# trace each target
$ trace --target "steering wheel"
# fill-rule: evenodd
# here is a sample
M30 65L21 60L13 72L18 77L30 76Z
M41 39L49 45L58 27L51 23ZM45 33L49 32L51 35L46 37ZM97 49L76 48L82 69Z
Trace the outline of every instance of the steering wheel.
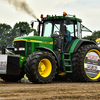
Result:
M60 31L56 31L53 33L55 33L59 35L60 33Z

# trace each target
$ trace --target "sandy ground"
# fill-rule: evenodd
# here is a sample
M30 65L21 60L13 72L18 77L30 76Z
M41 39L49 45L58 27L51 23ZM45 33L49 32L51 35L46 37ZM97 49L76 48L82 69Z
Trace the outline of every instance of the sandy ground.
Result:
M33 84L29 82L28 82L25 80L21 82L17 83L9 83L5 82L0 79L0 100L100 100L100 82L84 83L80 83L64 82L54 82L47 84Z

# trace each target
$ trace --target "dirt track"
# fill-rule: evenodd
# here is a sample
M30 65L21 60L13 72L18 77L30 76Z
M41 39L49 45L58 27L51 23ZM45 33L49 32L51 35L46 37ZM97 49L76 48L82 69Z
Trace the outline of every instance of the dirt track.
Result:
M58 99L67 100L99 100L100 98L100 82L90 83L80 83L64 82L54 82L47 84L34 84L26 82L12 83L2 82L4 81L0 80L0 100L60 100Z

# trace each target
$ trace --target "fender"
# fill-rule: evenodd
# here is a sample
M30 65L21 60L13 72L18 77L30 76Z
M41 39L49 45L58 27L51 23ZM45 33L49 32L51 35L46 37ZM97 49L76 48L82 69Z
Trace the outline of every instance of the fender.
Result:
M93 44L97 45L95 42L87 40L82 39L80 40L81 39L76 39L71 46L70 50L68 51L71 53L75 53L80 46L82 45Z
M37 51L39 48L39 50L48 51L52 53L55 57L58 63L58 59L56 53L55 55L55 51L54 53L51 49L44 47L36 47Z

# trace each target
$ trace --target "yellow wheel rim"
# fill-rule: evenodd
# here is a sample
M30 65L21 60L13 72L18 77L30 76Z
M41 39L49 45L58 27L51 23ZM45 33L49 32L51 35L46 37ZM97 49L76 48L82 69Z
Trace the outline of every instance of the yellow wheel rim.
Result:
M100 52L99 51L95 49L91 49L86 55L84 61L84 67L85 65L86 56L91 52L94 52L97 56L98 54L99 59L100 57ZM99 78L100 76L100 70L95 77L90 77L87 73L85 67L84 68L85 72L88 77L93 80L95 80Z
M46 59L42 59L39 63L38 68L39 74L43 77L48 77L51 73L52 69L52 65L50 61L49 60L45 58Z

